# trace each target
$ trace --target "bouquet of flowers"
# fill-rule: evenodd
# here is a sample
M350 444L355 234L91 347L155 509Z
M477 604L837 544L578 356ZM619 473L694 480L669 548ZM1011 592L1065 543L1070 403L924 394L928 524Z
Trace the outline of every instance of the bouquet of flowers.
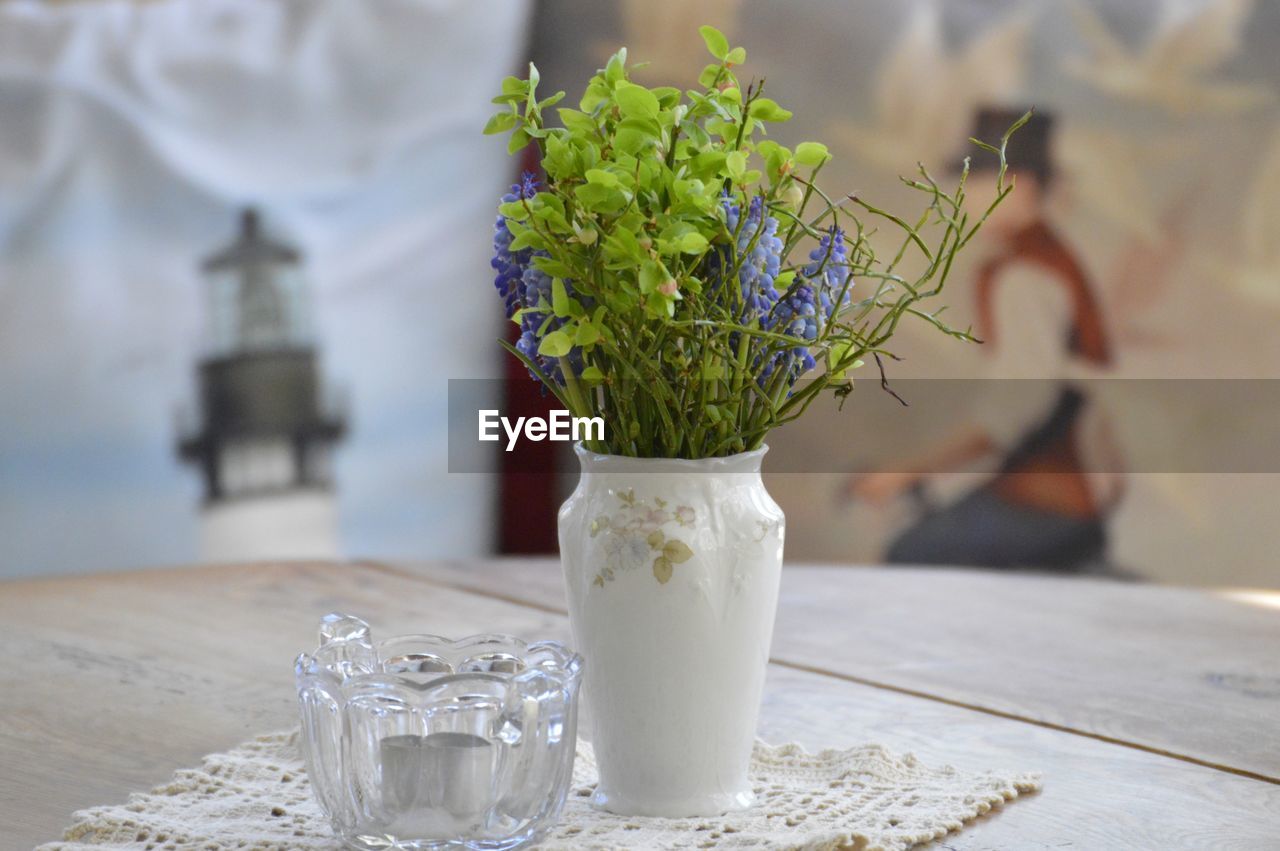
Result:
M699 459L757 449L771 429L796 418L825 390L846 397L852 388L850 372L872 358L882 370L888 343L904 316L923 321L954 337L972 341L969 331L953 328L924 303L941 294L955 257L1012 187L1005 174L1003 145L1029 114L1013 125L998 146L971 141L1000 157L996 200L975 217L963 205L968 160L955 188L947 192L923 166L903 183L922 194L922 211L903 218L853 195L832 197L815 180L831 153L820 143L804 142L791 149L764 137L769 124L788 121L792 113L765 95L763 81L743 86L734 71L747 56L713 27L700 28L713 61L703 69L696 89L648 88L630 81L624 47L590 80L576 108L555 108L560 126L548 126L545 118L565 93L537 99L538 71L530 64L528 79L506 78L485 133L509 132L511 153L536 143L545 179L527 173L501 201L494 235L496 286L521 334L515 346L503 343L575 417L603 417L606 435L588 448L616 455ZM877 258L859 214L899 233L893 255Z

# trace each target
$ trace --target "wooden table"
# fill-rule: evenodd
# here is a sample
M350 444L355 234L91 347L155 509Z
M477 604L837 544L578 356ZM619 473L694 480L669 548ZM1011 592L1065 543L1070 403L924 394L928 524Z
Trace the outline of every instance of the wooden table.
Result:
M1190 590L960 571L789 566L785 577L760 733L768 740L798 740L810 747L875 742L971 770L1001 766L1045 772L1045 789L936 844L945 849L1280 849L1280 597L1247 601ZM57 836L76 808L124 800L129 791L148 788L205 754L294 722L291 658L314 643L314 622L331 609L363 615L382 633L428 630L450 636L491 630L567 639L568 629L557 564L547 561L514 560L430 565L304 564L194 568L0 583L0 621L6 646L0 688L0 847L20 849Z

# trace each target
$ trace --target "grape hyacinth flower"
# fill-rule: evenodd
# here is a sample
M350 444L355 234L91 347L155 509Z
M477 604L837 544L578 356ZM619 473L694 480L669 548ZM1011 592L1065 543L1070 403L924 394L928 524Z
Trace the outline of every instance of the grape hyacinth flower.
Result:
M521 314L520 322L521 334L516 346L519 351L541 366L545 366L537 351L539 345L537 332L545 318L537 309L540 303L549 305L551 300L551 278L532 265L527 265L523 269L521 279L513 286L518 293L517 302L521 308L531 308L526 312ZM530 253L530 260L537 255Z
M791 287L781 299L768 318L766 328L811 342L817 339L819 329L818 301L815 286L805 280ZM770 378L779 367L787 372L789 381L794 382L799 376L815 367L816 362L809 348L803 345L798 345L790 349L779 352L762 365L761 374L762 379Z
M541 368L547 375L560 384L564 383L558 361L538 354L539 330L546 320L552 297L551 278L532 264L533 257L547 256L546 252L529 249L514 251L510 248L513 238L504 216L499 215L494 228L492 268L496 271L494 285L503 299L507 318L512 318L520 311L526 311L520 315L521 336L515 345L517 349ZM507 203L532 198L538 193L538 181L533 173L525 172L520 179L500 201ZM576 370L581 366L581 350L576 348L567 355ZM551 331L563 324L564 320L552 319L546 330ZM571 282L565 281L566 290L573 295ZM538 378L531 370L531 377Z
M850 272L843 231L833 226L810 253L810 263L803 267L802 274L791 288L783 294L766 321L766 328L811 342L817 339L825 326L839 310L850 303L850 294L846 289L846 279ZM797 346L777 354L768 362L762 365L762 377L769 378L778 367L786 370L792 382L817 365L809 346Z
M783 241L777 234L779 223L775 217L764 215L764 198L755 195L749 203L746 221L742 223L739 232L740 208L726 197L723 201L728 229L738 233L736 247L740 262L738 273L744 305L743 322L767 315L778 298L775 282L780 272ZM718 262L726 262L722 257Z
M544 334L555 330L564 325L566 320L552 317L547 323L552 299L552 277L529 263L524 269L519 289L521 293L521 306L528 310L521 315L521 336L516 345L517 349L539 365L544 372L559 384L565 384L558 359L548 358L538 354L539 330L547 322ZM580 372L583 366L581 349L575 346L566 356L574 373ZM569 298L577 298L588 310L595 305L591 299L575 296L571 280L563 280ZM543 251L533 251L529 258L548 255Z
M843 231L837 227L832 227L809 256L812 262L804 267L804 276L817 287L824 320L829 320L838 309L849 305L851 293L845 290L841 305L835 304L845 286L845 282L850 272L847 249L845 245Z
M523 275L529 264L532 254L530 248L513 252L509 249L513 238L504 216L499 215L495 223L493 240L494 252L491 265L496 272L494 284L503 299L507 318L511 319L522 306ZM508 193L502 197L501 202L506 203L533 198L537 194L538 185L535 175L526 171L522 176L520 182L513 185Z

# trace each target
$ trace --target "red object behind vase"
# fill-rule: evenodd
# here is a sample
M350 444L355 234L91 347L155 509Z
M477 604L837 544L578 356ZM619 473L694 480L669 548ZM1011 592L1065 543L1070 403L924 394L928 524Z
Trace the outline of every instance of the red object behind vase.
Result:
M517 454L503 451L500 442L494 448L500 453L499 516L498 553L503 554L553 554L557 552L557 515L558 511L556 457L562 446L552 441L523 441ZM508 353L503 352L503 373L504 381L502 409L506 417L548 417L556 398L543 392L539 384L531 379L524 365ZM512 323L508 338L513 344L518 337L518 328Z

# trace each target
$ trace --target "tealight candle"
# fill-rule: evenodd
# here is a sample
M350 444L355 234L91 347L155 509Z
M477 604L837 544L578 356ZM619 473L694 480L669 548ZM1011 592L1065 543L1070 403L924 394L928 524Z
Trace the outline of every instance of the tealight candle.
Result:
M496 751L492 744L483 737L463 733L441 732L427 735L423 740L427 786L432 796L432 804L441 808L452 817L469 822L482 817L486 808L494 799L493 787Z

